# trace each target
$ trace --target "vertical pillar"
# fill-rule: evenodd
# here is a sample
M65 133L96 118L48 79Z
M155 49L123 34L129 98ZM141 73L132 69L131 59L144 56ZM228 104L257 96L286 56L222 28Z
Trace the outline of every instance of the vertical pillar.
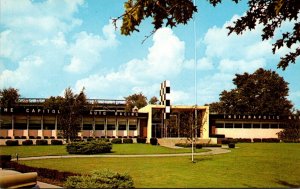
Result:
M141 136L140 129L140 119L137 119L137 130L138 136Z
M129 138L129 119L127 117L126 122L126 128L127 138Z
M30 122L29 124L30 118L30 116L27 116L27 129L26 138L29 138L29 126Z
M44 136L44 117L42 114L41 121L41 134L43 138ZM39 136L39 132L38 130L38 134ZM52 137L52 133L51 131L51 135Z
M96 137L95 132L96 134L95 123L95 116L93 116L93 124L92 122L93 135L94 139Z
M119 137L118 136L118 132L119 122L117 117L116 116L115 125L115 134L116 132L115 136L116 134L115 138Z
M105 138L107 138L107 117L105 117L104 130L105 134Z
M15 132L13 131L15 131L14 126L14 122L15 124L14 118L15 118L13 114L12 116L12 121L11 119L12 127L12 136L10 137L13 137Z
M57 121L58 117L56 114L55 119L55 132L56 134L55 139L57 139L58 127L57 128L58 120Z

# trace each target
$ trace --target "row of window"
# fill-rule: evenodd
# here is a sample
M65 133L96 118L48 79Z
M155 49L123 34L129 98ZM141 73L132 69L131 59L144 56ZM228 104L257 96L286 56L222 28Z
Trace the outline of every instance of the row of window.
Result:
M216 128L254 128L271 129L275 129L284 128L284 124L272 123L216 123Z
M25 130L27 129L27 124L25 123L14 123L14 129ZM41 128L41 124L29 124L29 130L40 130ZM55 130L55 124L43 124L43 129L46 130ZM0 129L12 129L12 125L10 124L0 124ZM91 124L83 124L83 130L93 130L93 125ZM95 130L105 130L105 125L103 124L95 124ZM107 124L107 130L116 130L116 125L114 124ZM126 125L119 125L118 128L118 130L127 130ZM134 125L129 125L129 130L136 130L138 126Z

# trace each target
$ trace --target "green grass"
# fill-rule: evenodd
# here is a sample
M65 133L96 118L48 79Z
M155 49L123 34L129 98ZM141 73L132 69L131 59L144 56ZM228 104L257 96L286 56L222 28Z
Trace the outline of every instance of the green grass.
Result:
M240 187L238 188L247 187L271 188L282 187L300 187L300 144L291 144L281 143L279 144L265 143L259 144L236 144L240 148L232 149L231 153L209 156L195 156L196 163L191 163L190 157L167 157L135 158L76 158L66 159L23 161L24 164L37 167L44 167L48 168L81 173L88 173L93 170L100 169L107 169L118 172L126 172L134 178L135 187L166 188L180 188L191 187L195 188L204 187Z
M66 151L66 146L64 145L60 145L54 146L50 145L44 146L38 146L32 145L34 146L0 146L0 154L10 155L14 158L17 152L19 157L28 157L41 156L64 155L69 155ZM155 146L148 144L113 144L112 153L108 153L113 155L136 154L162 154L183 153L187 153L191 152L191 149L173 149L161 146ZM203 152L208 150L202 149L196 149L196 152Z

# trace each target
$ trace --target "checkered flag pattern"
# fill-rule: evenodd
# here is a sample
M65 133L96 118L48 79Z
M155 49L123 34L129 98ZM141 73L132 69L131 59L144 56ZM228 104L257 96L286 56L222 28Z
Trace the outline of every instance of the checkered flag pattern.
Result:
M164 105L165 107L164 115L164 119L169 119L170 115L170 108L171 110L170 105L170 82L169 80L165 80L165 81L161 83L160 95L161 99L161 105Z

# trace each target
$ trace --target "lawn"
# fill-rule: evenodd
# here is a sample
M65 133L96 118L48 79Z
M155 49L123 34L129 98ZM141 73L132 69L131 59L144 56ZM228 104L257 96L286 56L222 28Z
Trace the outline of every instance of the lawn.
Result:
M34 146L0 146L0 154L10 155L14 158L17 152L19 157L27 157L42 156L65 155L69 155L66 151L66 146L64 145L58 145L54 146L52 145L42 146L38 146L32 145ZM161 146L155 146L148 144L113 144L112 153L109 154L113 154L117 155L132 154L164 154L183 153L187 153L191 152L191 149L173 149ZM208 150L202 149L196 149L196 152L203 152Z
M209 156L195 156L196 163L191 163L190 157L167 157L135 158L76 158L66 159L23 161L24 164L37 167L43 167L60 170L82 173L88 173L93 170L100 169L107 169L118 172L126 172L134 178L135 187L166 188L178 188L221 187L240 188L247 187L256 188L254 187L265 188L300 187L300 144L274 143L266 143L254 144L236 144L240 148L232 149L231 153Z

